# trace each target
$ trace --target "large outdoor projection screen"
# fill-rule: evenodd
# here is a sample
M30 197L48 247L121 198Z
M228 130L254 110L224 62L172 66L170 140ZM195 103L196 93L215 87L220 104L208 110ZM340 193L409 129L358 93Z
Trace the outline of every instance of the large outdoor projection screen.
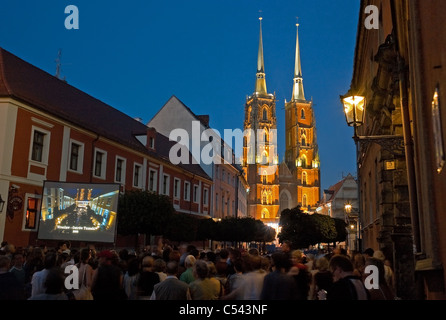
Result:
M41 204L41 212L38 233L38 238L41 239L99 242L114 242L117 222L117 213L119 194L119 184L74 183L45 181L43 188L43 194Z

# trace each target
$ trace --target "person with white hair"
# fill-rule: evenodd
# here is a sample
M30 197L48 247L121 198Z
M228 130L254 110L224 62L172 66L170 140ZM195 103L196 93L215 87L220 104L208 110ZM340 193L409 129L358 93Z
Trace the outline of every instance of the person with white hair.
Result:
M180 280L183 281L188 284L189 284L196 280L195 279L193 268L196 262L196 258L192 255L187 255L184 262L186 270L180 275Z

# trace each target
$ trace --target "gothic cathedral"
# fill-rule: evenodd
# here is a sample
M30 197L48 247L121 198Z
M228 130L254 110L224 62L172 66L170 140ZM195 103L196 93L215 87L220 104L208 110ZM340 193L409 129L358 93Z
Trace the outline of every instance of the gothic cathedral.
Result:
M245 118L244 125L245 135L242 164L249 185L248 212L250 216L272 226L277 226L282 210L299 206L306 212L313 213L320 201L320 164L318 151L313 103L305 99L301 66L298 32L296 39L295 68L291 101L285 103L285 156L279 165L277 145L276 96L267 92L263 52L262 25L262 18L260 18L260 33L255 90L252 95L248 97L245 106Z

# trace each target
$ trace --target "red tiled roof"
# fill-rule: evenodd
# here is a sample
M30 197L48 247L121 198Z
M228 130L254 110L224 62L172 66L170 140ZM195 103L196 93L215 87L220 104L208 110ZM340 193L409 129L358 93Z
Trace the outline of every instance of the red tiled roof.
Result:
M0 97L12 97L34 107L99 135L127 146L133 149L168 161L169 152L166 147L176 144L157 132L156 153L147 149L134 135L146 133L147 126L118 110L38 68L21 59L0 47ZM199 165L183 165L182 167L186 170L206 178L210 179Z

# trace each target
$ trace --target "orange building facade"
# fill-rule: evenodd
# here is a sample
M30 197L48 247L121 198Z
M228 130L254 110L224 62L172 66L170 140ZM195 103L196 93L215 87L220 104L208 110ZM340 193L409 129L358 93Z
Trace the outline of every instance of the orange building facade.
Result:
M243 165L250 189L248 198L249 214L267 224L278 226L281 210L300 205L304 211L314 212L320 200L320 166L316 134L316 127L312 101L307 101L304 96L298 32L296 42L296 56L292 98L290 102L285 102L285 140L286 148L285 159L280 165L277 153L277 129L275 95L267 93L263 51L262 26L260 17L260 34L255 91L247 100L245 106L245 120L244 124L245 136L243 159Z

